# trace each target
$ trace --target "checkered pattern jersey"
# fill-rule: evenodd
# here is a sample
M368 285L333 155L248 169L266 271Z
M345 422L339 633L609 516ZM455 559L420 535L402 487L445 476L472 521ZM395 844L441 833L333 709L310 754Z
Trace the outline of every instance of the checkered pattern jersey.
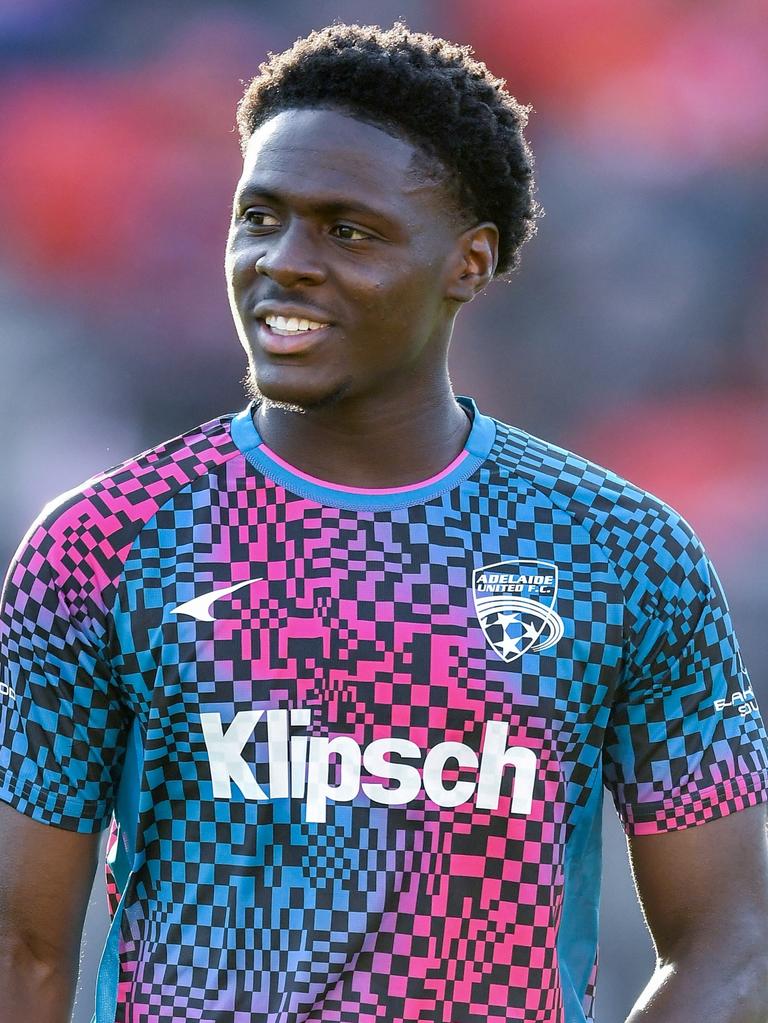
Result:
M648 835L702 824L767 799L768 746L717 577L700 543L679 515L651 495L581 458L480 414L470 399L460 399L474 419L466 448L443 473L413 486L366 492L324 483L288 466L262 443L248 409L213 421L97 476L44 509L22 542L7 574L0 627L0 798L39 822L83 833L110 828L108 869L114 924L103 955L96 994L96 1023L487 1023L491 1021L586 1023L594 1018L602 792L608 788L627 833ZM547 602L563 624L562 636L547 647L526 615L480 621L475 572L491 565L511 579L542 563L556 573L556 595Z

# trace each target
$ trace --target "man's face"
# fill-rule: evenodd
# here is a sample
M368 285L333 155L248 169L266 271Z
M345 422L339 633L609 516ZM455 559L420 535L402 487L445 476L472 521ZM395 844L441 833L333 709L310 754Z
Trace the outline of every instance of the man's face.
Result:
M240 338L248 354L252 386L268 399L304 408L373 395L412 393L442 369L456 305L446 298L446 280L456 262L456 244L462 229L444 184L413 172L414 146L373 126L332 110L297 109L281 112L259 128L250 139L236 191L226 256L226 273L230 303Z

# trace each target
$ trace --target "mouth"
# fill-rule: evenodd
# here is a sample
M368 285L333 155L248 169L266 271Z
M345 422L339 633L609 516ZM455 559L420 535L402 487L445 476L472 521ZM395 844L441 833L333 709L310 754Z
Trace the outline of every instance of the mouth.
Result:
M277 315L268 315L257 318L258 330L258 340L261 348L269 354L284 355L303 353L315 347L327 337L332 324L298 317L288 317Z

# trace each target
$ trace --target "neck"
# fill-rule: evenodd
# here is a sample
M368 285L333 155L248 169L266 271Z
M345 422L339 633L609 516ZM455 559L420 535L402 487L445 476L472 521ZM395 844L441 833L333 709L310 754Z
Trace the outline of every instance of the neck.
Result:
M456 401L446 372L445 378L427 394L342 400L331 406L298 412L261 402L254 415L255 425L264 442L279 456L302 471L331 483L348 486L376 488L407 486L437 474L454 460L463 448L470 430L469 417Z

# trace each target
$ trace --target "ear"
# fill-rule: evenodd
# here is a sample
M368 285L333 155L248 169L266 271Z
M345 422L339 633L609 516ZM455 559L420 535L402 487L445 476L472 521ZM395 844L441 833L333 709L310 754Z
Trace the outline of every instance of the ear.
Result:
M491 222L483 222L464 231L456 240L455 258L452 262L451 274L448 282L447 297L461 303L469 302L486 287L492 278L498 261L498 250L499 234L497 226Z

